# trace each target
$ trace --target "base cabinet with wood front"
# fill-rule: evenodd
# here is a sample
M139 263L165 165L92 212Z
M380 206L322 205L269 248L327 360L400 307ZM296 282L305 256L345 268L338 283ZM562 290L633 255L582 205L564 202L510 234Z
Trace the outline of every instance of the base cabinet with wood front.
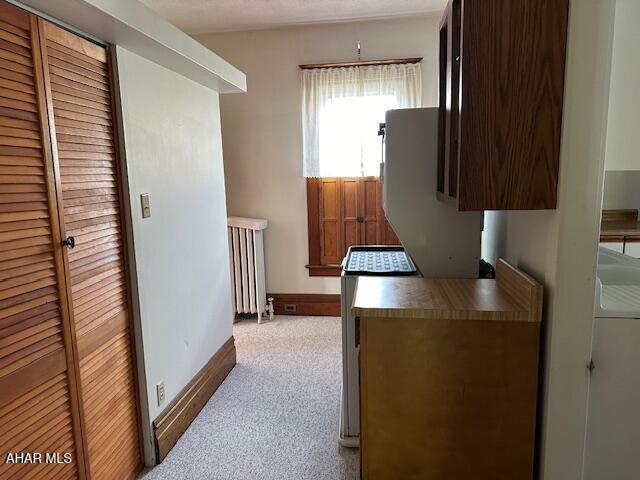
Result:
M0 479L134 479L142 467L133 344L130 323L123 222L109 50L0 0L0 456ZM51 453L58 462L12 463L8 454Z
M543 287L526 275L500 260L497 266L497 280L475 279L426 279L411 277L359 277L353 307L354 314L359 318L360 338L361 471L363 480L533 480L540 325Z
M439 100L438 197L463 211L537 209L551 209L556 207L562 117L569 0L450 0L440 24L439 49Z

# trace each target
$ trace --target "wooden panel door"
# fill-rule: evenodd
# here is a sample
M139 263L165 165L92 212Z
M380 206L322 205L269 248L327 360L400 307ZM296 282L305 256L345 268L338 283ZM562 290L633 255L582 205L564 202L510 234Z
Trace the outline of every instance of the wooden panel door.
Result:
M362 196L360 181L358 178L341 178L340 183L341 187L340 192L341 195L343 235L341 239L341 247L342 257L350 246L361 244L361 223L362 219L361 214L361 194Z
M381 198L378 193L381 193L381 183L377 177L367 177L360 180L361 200L361 237L360 244L365 245L378 245L384 243L380 233L379 223L385 221L384 215L380 216L381 210Z
M34 16L0 1L0 456L0 479L47 478L84 478L78 406L74 390L76 383L71 335L68 321L61 245L55 198L55 190L43 84L37 23ZM55 452L61 455L59 464L43 463L9 463L8 452Z
M43 20L39 20L48 107L52 118L50 124L58 186L58 200L63 238L72 238L76 247L64 250L69 297L71 323L78 347L81 404L88 452L88 469L90 478L119 480L136 477L142 466L138 421L133 345L129 319L124 240L110 77L107 50Z
M378 177L330 178L307 178L307 189L309 240L310 276L339 276L341 269L339 265L344 257L349 246L356 245L400 245L401 243L387 220L382 207L382 185Z
M356 178L342 178L338 179L341 210L342 230L343 234L340 240L340 247L343 256L351 245L391 245L400 244L385 216L382 206L382 186L378 177L358 177Z
M319 186L320 234L320 244L321 246L320 257L322 265L338 264L342 261L343 255L341 238L342 234L340 180L339 178L321 178Z

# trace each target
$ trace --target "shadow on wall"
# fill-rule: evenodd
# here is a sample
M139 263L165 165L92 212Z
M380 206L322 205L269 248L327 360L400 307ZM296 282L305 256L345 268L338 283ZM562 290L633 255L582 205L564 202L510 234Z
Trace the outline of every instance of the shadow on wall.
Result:
M607 170L605 174L604 188L603 209L640 209L640 170Z
M495 267L498 258L505 255L507 242L507 212L501 211L484 211L484 223L481 244L481 258L488 262Z

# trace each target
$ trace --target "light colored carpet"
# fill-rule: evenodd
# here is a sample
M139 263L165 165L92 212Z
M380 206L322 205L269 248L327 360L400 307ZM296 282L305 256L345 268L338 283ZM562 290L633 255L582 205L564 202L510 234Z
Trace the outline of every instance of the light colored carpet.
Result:
M206 479L217 480L354 480L359 477L358 451L338 447L339 401L341 377L341 319L332 317L277 317L273 320L258 326L255 320L244 320L234 326L238 363L161 465L143 474L141 479L192 480Z

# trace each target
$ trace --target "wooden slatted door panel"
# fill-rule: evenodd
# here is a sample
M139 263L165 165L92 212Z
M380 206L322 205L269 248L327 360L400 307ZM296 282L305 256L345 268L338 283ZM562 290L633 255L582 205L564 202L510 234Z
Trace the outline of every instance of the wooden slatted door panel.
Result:
M75 382L70 333L66 312L64 281L59 229L55 204L55 188L41 66L37 22L31 15L0 1L0 459L0 479L76 478L83 466L78 410L74 394ZM53 465L49 463L15 464L6 461L9 452L54 452L71 454L72 462Z
M120 207L119 186L108 57L107 50L40 19L45 75L49 80L46 86L50 108L53 112L54 164L58 173L58 202L62 212L63 235L75 237L76 246L66 252L72 323L77 341L80 367L81 399L88 452L90 478L94 480L135 478L142 465L139 436L133 352L129 320L128 299L124 256L123 227Z

